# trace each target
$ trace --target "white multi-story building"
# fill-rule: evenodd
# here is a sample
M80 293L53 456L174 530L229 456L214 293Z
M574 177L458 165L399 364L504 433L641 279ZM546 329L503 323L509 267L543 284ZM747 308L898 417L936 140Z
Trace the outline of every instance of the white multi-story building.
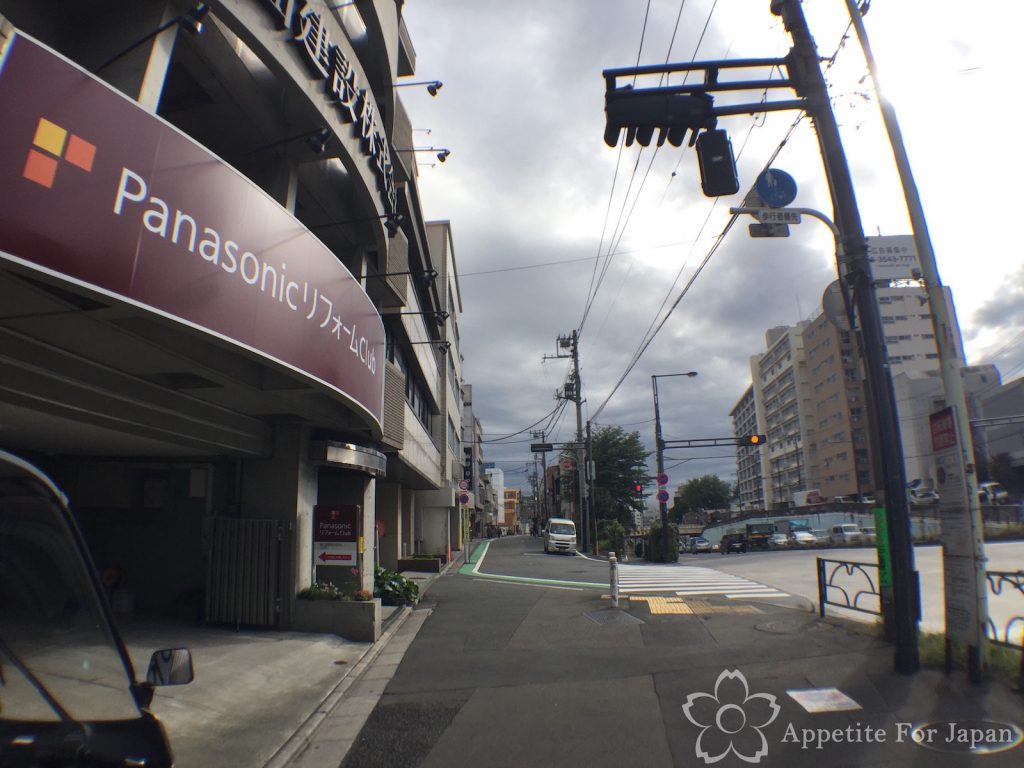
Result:
M756 422L767 436L767 445L762 449L762 461L764 501L767 508L774 508L788 503L794 491L806 490L809 456L808 448L813 442L813 429L806 415L809 399L802 334L808 323L802 322L794 326L775 327L766 333L766 352L751 359L751 368Z
M761 447L741 447L737 448L737 474L738 502L740 510L764 509L764 478L768 461L767 451ZM750 385L730 413L734 435L739 436L764 433L764 425L759 423L754 388Z

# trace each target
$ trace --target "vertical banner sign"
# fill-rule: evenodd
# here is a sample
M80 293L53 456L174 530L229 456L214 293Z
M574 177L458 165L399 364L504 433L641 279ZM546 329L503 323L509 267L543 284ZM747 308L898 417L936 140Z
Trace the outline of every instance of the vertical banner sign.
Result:
M358 565L358 522L360 507L356 505L345 506L325 505L318 505L314 507L313 551L314 561L317 566L333 566L354 567Z
M963 462L952 408L948 407L929 416L930 428L940 502L939 506L945 598L945 615L946 637L974 646L981 643L981 627L986 618L984 582L980 520L977 525L972 520L967 498Z

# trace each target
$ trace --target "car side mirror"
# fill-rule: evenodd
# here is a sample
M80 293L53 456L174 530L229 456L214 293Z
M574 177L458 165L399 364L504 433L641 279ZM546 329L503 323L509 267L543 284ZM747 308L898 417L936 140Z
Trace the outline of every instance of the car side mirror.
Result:
M165 649L156 651L152 654L146 677L148 683L154 686L181 685L191 683L194 677L193 665L190 650L186 648L178 648L176 649Z

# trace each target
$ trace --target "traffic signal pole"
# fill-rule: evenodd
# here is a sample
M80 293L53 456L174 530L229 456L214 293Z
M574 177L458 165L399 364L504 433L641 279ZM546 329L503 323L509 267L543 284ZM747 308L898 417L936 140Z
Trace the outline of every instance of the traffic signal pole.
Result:
M843 258L837 263L840 279L851 293L862 336L866 374L883 470L883 490L890 551L892 610L884 617L887 637L895 644L895 668L899 673L910 674L919 671L918 628L920 605L918 580L914 565L903 455L892 383L889 373L883 330L868 259L867 248L851 177L814 43L798 0L771 0L772 13L781 17L795 44L787 59L788 73L798 94L804 98L815 126L833 204L836 224L841 234Z

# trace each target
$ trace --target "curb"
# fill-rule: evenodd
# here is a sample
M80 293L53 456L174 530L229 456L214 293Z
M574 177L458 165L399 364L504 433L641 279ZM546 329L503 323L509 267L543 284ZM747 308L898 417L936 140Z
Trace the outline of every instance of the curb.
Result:
M378 640L367 649L355 664L348 668L344 676L295 732L274 754L265 764L263 768L286 768L297 755L307 748L319 727L341 702L346 692L365 672L381 653L412 613L412 607L404 606L389 620L387 628Z

